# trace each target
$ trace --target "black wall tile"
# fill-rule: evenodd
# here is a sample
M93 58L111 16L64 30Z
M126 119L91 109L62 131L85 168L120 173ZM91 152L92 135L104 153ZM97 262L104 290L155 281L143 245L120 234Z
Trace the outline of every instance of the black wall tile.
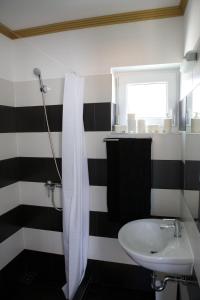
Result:
M107 237L112 238L117 238L119 229L123 226L123 224L118 222L114 222L109 220L108 213L104 212L97 212L91 211L90 214L90 235L95 236Z
M94 131L111 131L111 103L96 103L94 104L95 122L95 126Z
M47 113L49 122L50 130L56 132L61 132L62 130L62 122L63 106L61 105L50 105L52 106L47 106ZM45 131L47 131L46 122L45 124Z
M106 186L107 184L107 160L105 159L88 159L89 178L90 185L102 186Z
M85 104L83 110L83 117L84 127L85 131L94 131L95 129L95 107L94 109L95 105L92 103L90 104Z
M111 103L87 103L85 104L84 105L84 110L83 115L84 125L85 131L111 131L111 117L112 119L111 112Z
M186 161L185 164L185 179L184 188L187 190L200 190L200 161Z
M16 132L16 122L15 109L14 107L4 106L0 105L0 133L3 133Z
M0 188L14 183L18 181L19 160L18 158L17 158L10 158L12 159L1 160L0 163Z
M19 159L19 180L25 181L40 182L45 182L49 180L56 182L60 182L55 166L54 161L52 158L46 158L22 157L20 158ZM61 170L61 159L57 157L57 161L59 169Z
M35 206L29 205L20 205L19 216L19 221L22 227L32 228L46 230L57 231L62 232L62 213L50 207Z
M181 189L183 185L182 181L183 175L183 165L181 161L171 160L153 160L152 163L152 188L163 189Z
M0 243L4 241L4 240L8 238L20 229L21 229L21 226L19 220L20 210L20 206L19 206L15 208L6 213L1 216L0 217Z
M16 107L16 131L19 132L42 132L46 131L46 126L45 121L44 110L42 106L30 106L26 107Z

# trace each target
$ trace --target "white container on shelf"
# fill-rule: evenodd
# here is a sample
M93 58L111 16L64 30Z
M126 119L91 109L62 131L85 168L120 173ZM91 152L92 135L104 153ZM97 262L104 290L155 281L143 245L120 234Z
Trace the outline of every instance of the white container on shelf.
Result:
M197 114L196 112L194 118L191 119L191 132L194 133L200 133L200 120L198 112Z
M114 131L117 133L127 133L127 126L125 125L114 125Z
M156 125L148 125L147 129L148 127L148 133L160 133L160 125L154 124Z
M146 124L145 120L141 119L138 119L137 122L137 132L140 133L145 133L146 131Z
M171 133L172 131L172 118L167 118L163 120L163 133Z
M128 114L128 132L131 133L135 133L136 131L136 125L135 114Z

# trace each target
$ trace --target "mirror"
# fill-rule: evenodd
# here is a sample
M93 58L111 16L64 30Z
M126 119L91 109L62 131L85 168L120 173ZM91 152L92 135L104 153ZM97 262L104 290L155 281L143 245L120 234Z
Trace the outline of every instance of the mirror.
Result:
M196 221L200 221L200 174L200 83L185 99L185 132L184 130L183 135L184 171L184 197L193 217Z

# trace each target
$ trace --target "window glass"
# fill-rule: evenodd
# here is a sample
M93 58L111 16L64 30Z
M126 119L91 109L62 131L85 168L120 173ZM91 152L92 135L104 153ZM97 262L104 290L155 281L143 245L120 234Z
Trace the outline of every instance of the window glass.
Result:
M168 88L168 84L166 82L154 83L129 84L128 83L126 92L127 98L127 113L135 113L138 118L163 118L166 116L168 108L167 107Z

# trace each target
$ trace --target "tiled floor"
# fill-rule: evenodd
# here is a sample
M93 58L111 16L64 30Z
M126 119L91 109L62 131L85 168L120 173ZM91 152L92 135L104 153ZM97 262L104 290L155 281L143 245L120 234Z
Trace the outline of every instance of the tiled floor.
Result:
M83 300L134 300L154 300L155 298L154 294L152 293L135 290L124 289L119 287L110 286L106 286L98 284L90 284L83 298Z
M62 287L65 283L64 257L60 255L50 254L25 250L0 272L0 300L66 300L62 291ZM126 265L97 261L89 261L86 275L74 299L75 300L155 300L154 292L151 290L149 282L150 272L139 267L134 267Z
M43 253L31 251L23 251L20 255L9 264L0 274L0 286L2 298L0 297L3 300L66 300L61 289L65 282L64 263L63 256L58 255L54 255Z

